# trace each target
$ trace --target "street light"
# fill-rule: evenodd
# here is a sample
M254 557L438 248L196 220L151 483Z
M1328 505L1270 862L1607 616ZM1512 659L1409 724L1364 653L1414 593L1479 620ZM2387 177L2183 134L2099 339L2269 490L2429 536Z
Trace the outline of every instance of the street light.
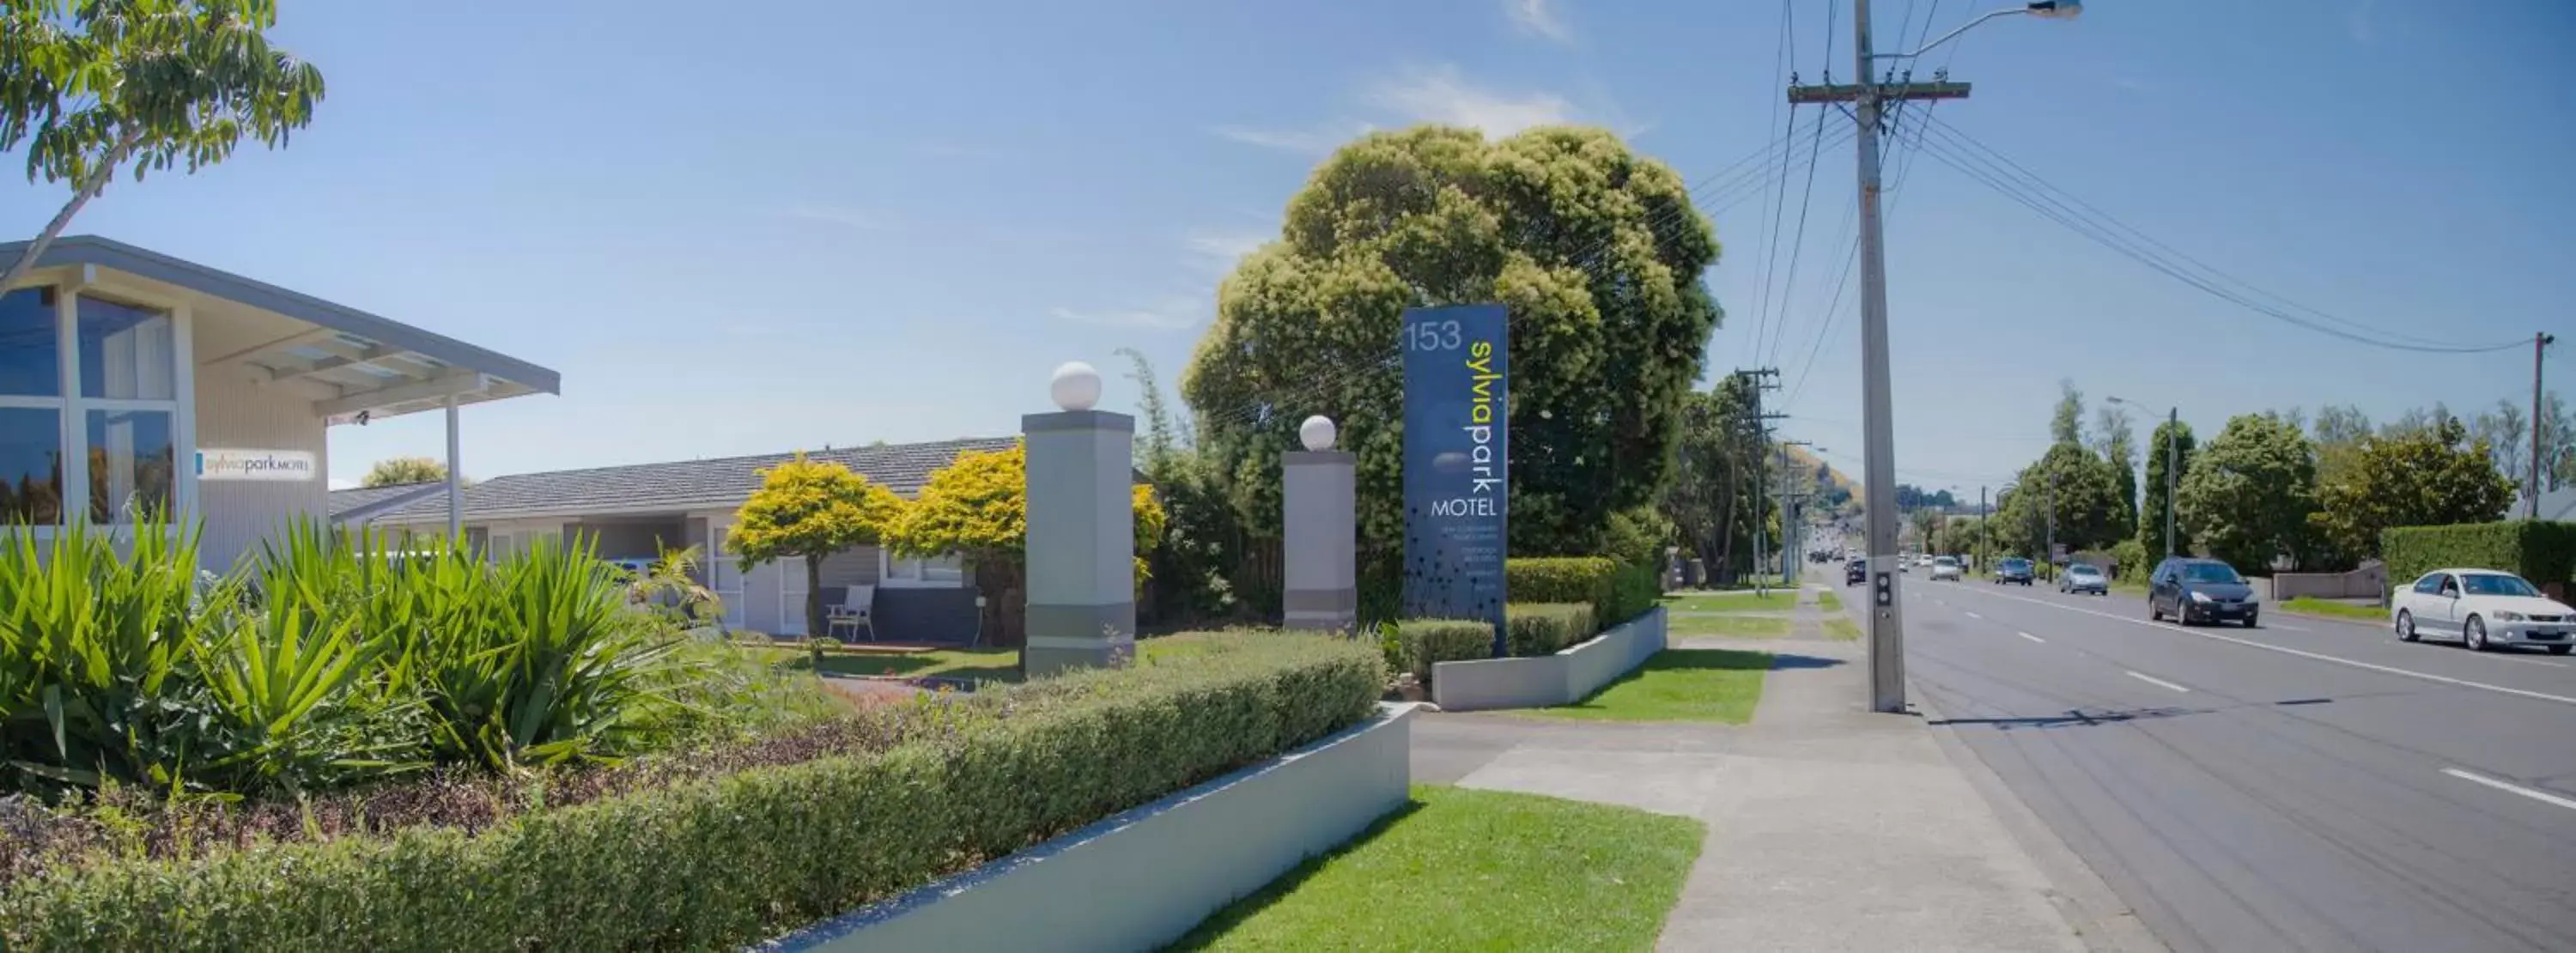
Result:
M2075 19L2080 15L2082 6L2079 0L2037 0L2020 7L1995 10L1979 16L1910 52L1873 55L1871 59L1907 59L1914 58L1957 37L1975 26L1997 18L2016 15L2029 15L2046 19Z
M2179 463L2178 454L2178 406L2169 409L2168 420L2168 438L2165 450L2166 475L2165 484L2166 500L2164 557L2169 558L2175 556L2175 524L2174 515L2176 511L2175 489L2178 476ZM2108 403L2132 406L2141 406L2116 396L2106 396Z

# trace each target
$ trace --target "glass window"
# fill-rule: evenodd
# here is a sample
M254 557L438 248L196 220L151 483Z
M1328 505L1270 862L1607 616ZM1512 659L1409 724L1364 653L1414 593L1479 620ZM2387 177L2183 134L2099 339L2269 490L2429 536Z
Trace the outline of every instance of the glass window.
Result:
M933 585L952 585L963 583L962 559L954 554L927 559L919 559L890 556L886 575L889 582Z
M173 509L176 465L173 414L167 411L93 410L86 412L91 521L101 524L137 523L147 514L167 515Z
M62 388L52 288L28 288L0 296L0 395L60 397Z
M61 523L62 491L60 448L62 441L59 410L29 408L0 408L0 519L12 524L55 525Z
M174 389L172 321L165 315L142 308L84 296L77 299L82 396L95 398L173 400Z
M2240 576L2227 564L2213 562L2195 562L2184 565L2182 572L2188 581L2201 582L2234 583L2242 581Z
M2540 595L2528 582L2518 576L2500 573L2469 573L2461 577L2468 593L2479 595L2534 597Z
M2427 573L2412 586L2416 592L2426 594L2439 594L2444 577L2442 573Z

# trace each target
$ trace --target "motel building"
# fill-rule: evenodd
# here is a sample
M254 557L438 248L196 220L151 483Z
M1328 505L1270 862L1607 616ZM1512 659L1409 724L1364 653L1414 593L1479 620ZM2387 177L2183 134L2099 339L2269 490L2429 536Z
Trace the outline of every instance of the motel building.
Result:
M449 473L456 473L458 406L560 390L556 371L363 311L127 244L92 236L69 236L52 243L25 281L0 296L0 518L45 538L78 520L109 528L132 525L136 513L160 509L203 523L202 560L210 570L229 566L298 517L327 519L328 427L429 410L446 414ZM0 261L15 261L25 244L0 244Z

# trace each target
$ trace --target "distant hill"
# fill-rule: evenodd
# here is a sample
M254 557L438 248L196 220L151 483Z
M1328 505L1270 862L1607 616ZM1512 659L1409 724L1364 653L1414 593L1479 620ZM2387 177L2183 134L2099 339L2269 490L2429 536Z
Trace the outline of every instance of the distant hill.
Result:
M1802 489L1815 493L1817 502L1837 512L1855 507L1860 494L1860 483L1848 475L1835 469L1803 447L1789 446L1786 451L1795 471L1815 474L1813 485Z

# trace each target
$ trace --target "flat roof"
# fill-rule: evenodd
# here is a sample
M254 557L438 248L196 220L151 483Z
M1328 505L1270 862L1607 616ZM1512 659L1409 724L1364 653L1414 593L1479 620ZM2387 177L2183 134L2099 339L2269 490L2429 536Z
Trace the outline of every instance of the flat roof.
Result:
M96 235L72 235L54 241L34 265L35 269L91 267L116 272L284 317L311 326L305 333L277 338L227 356L277 379L299 379L327 387L314 406L326 417L345 417L363 411L378 417L434 408L451 396L470 402L539 393L560 394L560 375L552 369L344 305ZM0 243L0 261L13 260L29 243Z

